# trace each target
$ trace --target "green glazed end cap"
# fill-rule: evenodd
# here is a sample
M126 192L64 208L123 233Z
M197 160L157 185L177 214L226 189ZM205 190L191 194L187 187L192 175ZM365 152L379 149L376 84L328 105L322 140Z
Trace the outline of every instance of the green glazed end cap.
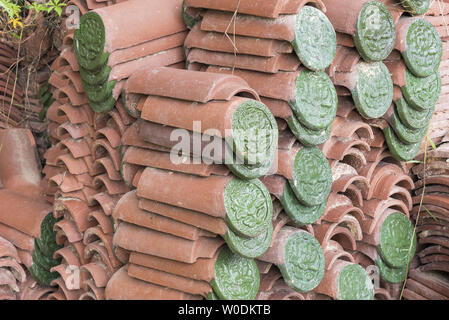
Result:
M232 142L233 150L237 157L241 159L246 163L252 165L260 165L268 162L273 161L275 152L277 148L278 138L278 128L275 118L267 106L260 102L255 100L246 100L239 105L235 110L233 114L231 127L232 133Z
M295 100L289 102L290 107L297 118L304 126L312 130L323 130L331 125L336 115L338 102L338 98L335 87L327 74L321 71L314 72L309 70L304 69L299 74L296 80L295 89Z
M393 268L402 268L408 264L414 256L416 248L416 235L412 224L405 214L398 212L396 212L389 215L383 222L380 233L380 243L377 248L379 254L387 265Z
M260 256L267 251L271 243L273 234L273 228L272 224L269 224L267 229L258 236L251 238L242 237L237 235L229 229L223 237L231 250L236 253L246 258L251 259L256 258Z
M302 147L295 156L292 175L294 180L289 180L289 183L298 201L307 206L318 206L325 202L331 191L332 183L332 172L328 161L320 149L316 147Z
M379 269L380 277L387 282L395 284L395 283L399 283L405 280L407 273L407 267L399 268L392 268L387 265L382 259L380 256L376 261L376 265Z
M394 131L391 127L386 127L384 130L384 134L389 150L396 159L400 161L410 161L416 157L420 149L421 143L409 144L405 144L399 140Z
M406 11L414 15L421 15L425 14L428 10L430 5L430 0L401 0L402 5Z
M442 57L442 42L440 37L434 26L429 22L423 19L417 19L409 26L406 37L406 50L402 54L406 65L413 74L418 77L426 77L437 71Z
M383 116L391 105L393 98L393 84L391 76L385 64L381 62L375 62L371 63L361 62L358 65L357 85L351 92L356 108L363 117L370 119L378 118Z
M290 236L285 246L284 257L285 261L283 265L278 266L283 276L285 281L290 287L299 292L307 292L313 290L321 281L324 275L325 269L325 261L323 251L317 239L310 234L304 231L299 231Z
M229 228L239 236L248 237L257 237L267 229L272 220L273 207L271 197L265 185L259 179L249 180L244 180L234 177L228 183L225 189L224 198L224 202L226 213L226 221Z
M354 42L358 51L364 60L368 62L381 61L387 58L393 50L395 44L396 38L395 24L392 16L387 7L379 1L370 1L365 4L360 12L356 26L356 32L354 35Z
M428 126L433 116L435 110L435 106L428 109L422 110L418 110L413 108L408 105L404 98L402 98L395 101L396 110L400 120L405 126L411 129L417 129Z
M437 71L433 73L429 76L423 78L414 76L407 68L405 74L406 81L406 85L401 88L402 93L404 97L410 106L418 110L427 110L432 107L436 105L440 96L442 85L441 78L439 72Z
M318 131L310 129L302 125L298 119L293 115L287 119L287 123L290 129L297 139L305 146L314 146L321 145L329 139L332 125L330 125L324 129Z
M303 205L299 202L289 184L285 184L284 193L280 200L284 210L294 223L298 225L305 225L315 223L323 214L326 206L326 202L316 206L308 207Z
M338 276L338 300L374 300L374 287L372 282L369 276L365 270L361 266L357 264L353 264L343 267Z
M298 57L303 65L309 69L314 71L323 70L331 64L335 56L336 50L336 33L331 23L323 12L311 6L305 5L299 12L296 17L295 32L295 36L292 45Z
M75 52L79 65L88 70L94 70L103 65L107 59L105 61L106 54L104 51L105 46L106 30L101 16L95 12L91 11L81 17L79 29L76 29L74 35L74 46Z
M260 280L260 273L254 260L245 258L239 255L234 253L226 246L221 249L214 266L215 278L211 280L212 289L219 299L228 300L254 300L259 290Z
M411 129L405 126L401 121L396 111L395 111L393 115L392 122L392 126L397 136L403 143L408 144L412 144L421 142L423 138L426 134L428 129L429 123L423 124L425 125L417 129Z

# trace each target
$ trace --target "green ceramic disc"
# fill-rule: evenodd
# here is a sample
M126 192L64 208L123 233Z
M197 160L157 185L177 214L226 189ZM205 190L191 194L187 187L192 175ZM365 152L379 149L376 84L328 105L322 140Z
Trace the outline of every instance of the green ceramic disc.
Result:
M83 82L82 83L84 89L90 102L96 103L100 103L109 99L112 95L113 88L114 88L117 81L113 80L100 85L89 85Z
M315 206L320 205L325 202L330 193L332 184L332 172L328 161L320 149L316 147L304 147L299 150L294 159L293 172L293 180L289 180L289 183L297 199L306 206Z
M44 255L39 246L38 242L36 240L38 239L35 239L34 244L34 250L32 254L32 258L33 262L38 264L45 269L48 270L57 265L61 263L61 259L53 259L53 257Z
M410 107L404 99L402 98L395 101L396 111L399 118L404 125L410 129L416 129L426 127L428 126L431 120L435 110L435 106L428 109L422 110L418 110Z
M273 232L273 228L272 224L269 224L267 229L258 236L251 238L242 237L237 235L229 229L223 237L231 250L236 253L244 257L249 259L256 258L262 255L269 247L271 243L272 239Z
M48 257L53 257L53 252L63 247L56 244L56 233L53 229L54 224L59 220L54 218L52 213L49 213L42 221L40 229L40 233L41 239L36 238L35 241L40 250L42 254Z
M392 103L393 95L393 84L390 73L385 65L381 62L367 63L361 61L358 65L358 74L356 87L351 92L356 108L362 116L369 119L378 118L384 115Z
M422 78L414 76L407 68L405 74L406 81L406 85L401 88L402 93L404 97L410 106L416 109L421 110L429 109L434 106L435 106L440 96L442 83L439 72L437 71L427 77Z
M426 135L429 124L428 123L424 126L420 128L416 129L411 129L407 127L401 122L399 117L395 111L392 120L392 127L395 132L397 137L405 144L413 144L421 142L424 136Z
M314 223L323 215L326 205L326 201L321 204L316 206L308 207L303 205L299 202L289 184L286 184L284 190L283 196L279 199L282 205L284 210L294 223L298 225L305 225Z
M278 129L276 121L273 115L267 107L261 102L254 100L246 100L239 105L235 110L233 114L231 129L232 129L232 144L234 147L234 151L238 157L245 160L245 163L253 165L259 165L272 160L277 148L278 138Z
M329 66L335 57L336 49L336 33L331 23L323 12L311 6L305 5L299 12L296 17L295 32L295 37L292 43L294 49L302 64L309 69L314 70L323 70Z
M81 67L80 68L80 75L83 82L89 85L93 86L107 82L110 73L112 69L108 66L106 66L98 70L90 71Z
M420 15L424 14L428 11L430 4L430 0L401 0L402 5L406 11L414 15Z
M77 59L80 66L88 70L94 70L99 68L100 66L105 65L110 55L104 52L106 34L105 33L105 29L101 16L92 11L82 16L80 20L80 25L79 29L76 29L74 35L74 48Z
M374 287L372 282L369 276L365 270L361 266L357 264L351 264L343 267L338 276L338 300L374 300Z
M326 128L331 125L336 115L338 99L335 87L327 74L321 71L314 72L305 69L301 71L296 80L295 96L295 100L289 102L291 108L294 114L303 125L313 130L321 130Z
M114 96L109 96L109 98L105 101L97 103L95 102L90 102L89 104L94 111L98 113L103 113L108 112L115 106L116 102L116 100L112 97Z
M389 215L383 222L380 233L380 243L377 248L380 255L387 265L393 268L401 268L407 265L413 257L416 249L416 236L414 232L414 227L406 215L399 212L396 212Z
M285 261L283 265L278 266L282 274L285 281L290 287L299 292L307 292L313 290L321 281L324 275L325 268L325 264L323 251L318 241L310 234L304 231L298 231L289 237L285 246L284 253Z
M254 300L259 290L260 280L260 276L259 271L255 262L253 259L248 259L234 253L227 247L223 247L218 256L214 266L215 278L210 281L212 288L219 299L228 300Z
M257 179L246 181L238 178L234 178L226 185L224 196L224 203L226 211L226 221L229 228L238 235L245 237L255 237L259 235L267 229L270 223L271 225L273 208L270 194L264 184Z
M54 280L60 277L60 275L56 272L50 272L42 267L40 265L33 262L32 266L29 270L33 278L36 279L39 284L46 286L50 286L50 283Z
M332 125L330 125L324 129L318 131L310 129L302 125L298 119L294 115L287 119L288 126L297 139L305 146L316 146L322 144L328 140L330 136L331 130Z
M390 151L397 160L402 161L409 161L415 158L418 153L420 149L421 143L411 144L405 144L400 141L394 132L394 130L387 126L384 130L384 134L388 147Z
M390 283L399 283L405 280L407 272L407 267L397 268L393 268L389 267L380 257L376 260L376 265L379 269L380 274L381 278Z
M368 62L385 60L392 51L394 47L396 38L395 25L393 18L387 7L379 1L368 1L363 7L359 14L356 27L357 29L354 35L354 42L358 51L364 60Z
M438 33L433 25L429 22L423 19L416 19L410 26L407 32L406 41L406 51L402 52L402 55L409 70L417 77L425 77L429 76L438 70L442 55L442 43Z
M220 300L216 294L212 291L213 292L209 292L206 296L206 300Z

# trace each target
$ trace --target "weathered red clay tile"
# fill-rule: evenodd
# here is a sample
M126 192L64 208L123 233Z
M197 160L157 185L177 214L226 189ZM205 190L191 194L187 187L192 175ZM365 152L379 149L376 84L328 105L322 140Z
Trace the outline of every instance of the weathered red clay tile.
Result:
M85 291L84 293L80 295L79 300L105 300L104 293L104 288L99 288L97 287L92 279L88 279L88 280L83 281L83 288Z
M297 70L301 63L295 54L280 54L273 57L259 57L250 55L208 51L196 48L189 49L187 56L187 61L190 63L200 63L208 65L216 65L226 67L257 71L269 73L276 73L280 71L289 71L293 72Z
M109 281L105 291L105 298L108 300L159 300L163 299L174 300L196 300L201 299L201 296L194 296L175 290L151 284L147 282L136 279L129 276L124 266L113 275Z
M67 153L59 156L58 156L56 164L65 166L70 173L74 175L78 175L83 174L88 172L88 169L83 158L75 159L71 154Z
M65 122L56 128L57 132L58 132L58 136L65 138L70 137L74 139L78 139L84 137L90 133L88 132L92 129L85 123L79 125L73 124L70 122Z
M113 241L115 246L119 246L125 249L158 256L183 262L190 263L195 262L198 258L205 257L211 258L215 254L218 249L224 242L220 237L214 238L202 237L195 241L188 240L172 236L167 234L136 226L122 222L116 230ZM159 243L160 245L154 247L153 243Z
M62 295L65 299L66 300L78 300L78 299L82 292L81 290L69 290L66 286L64 281L62 278L58 278L54 280L51 283L52 286L58 286L60 291L61 291ZM50 296L49 297L54 295L52 293Z
M128 127L121 137L121 144L125 146L133 146L148 149L160 151L170 151L170 148L167 148L147 142L140 138L138 130L139 130L139 121L136 121L135 123Z
M98 262L91 262L80 267L80 273L84 272L89 274L92 279L93 279L96 286L99 287L106 287L109 276L104 267Z
M449 300L449 297L444 296L430 288L413 279L408 279L406 284L407 288L415 293L420 295L430 300Z
M113 162L109 156L107 156L96 160L95 161L93 165L95 167L95 171L99 173L102 173L106 172L110 180L119 181L123 180L122 179L122 175L121 177L120 171L116 170L114 165Z
M246 82L238 77L231 75L219 75L215 73L208 73L160 67L161 68L146 68L130 77L125 88L125 92L130 92L149 95L156 95L191 101L206 103L212 100L228 100L239 93L245 93L257 100L258 96L254 90L250 88Z
M336 223L340 222L344 216L349 214L357 217L360 222L364 219L364 212L359 208L354 206L351 200L347 196L333 192L331 192L328 199L325 210L322 216L318 222L325 221Z
M61 216L67 213L72 218L76 225L79 232L83 232L89 227L93 226L92 222L88 222L88 213L94 210L93 208L89 208L85 202L78 200L68 198L70 199L56 199L54 206L54 216Z
M189 7L214 9L214 10L234 12L237 8L239 13L270 18L276 18L281 14L290 14L297 13L304 5L309 4L313 5L324 11L326 11L324 4L321 0L303 1L305 0L279 0L257 1L244 0L240 1L236 1L236 0L224 2L215 0L188 0L184 3Z
M102 246L106 248L111 265L115 268L121 265L121 264L117 259L114 254L112 248L112 241L113 243L112 237L114 237L110 234L104 234L99 226L95 226L88 229L84 232L84 237L83 242L86 246L90 243L96 241L98 238L101 242Z
M66 48L62 50L60 54L51 65L51 70L58 70L62 67L69 65L73 71L79 71L79 68L76 56L72 47L69 48Z
M86 261L98 261L102 263L104 268L106 269L111 276L115 272L119 264L116 263L115 257L111 260L109 257L110 254L104 244L101 240L98 240L88 243L84 249L84 257Z
M79 257L76 252L72 247L68 246L55 251L53 258L55 259L62 258L62 263L64 263L67 265L80 266L81 264Z
M96 188L100 188L103 186L109 195L114 196L112 195L123 194L129 191L129 187L122 181L114 181L108 178L107 174L101 174L101 175L94 177L93 182Z
M114 129L110 127L105 127L95 131L95 135L94 138L97 139L101 139L106 138L106 139L109 143L111 147L115 149L115 148L119 147L120 143L120 134Z
M214 217L195 211L169 205L163 203L145 199L139 199L139 208L140 208L148 212L156 213L157 214L183 223L192 225L204 230L217 234L225 234L227 229L226 224L223 219Z
M75 222L67 219L63 219L55 223L54 230L57 231L60 229L64 234L69 242L75 242L79 241L83 239L82 235L78 230L76 226Z
M338 223L332 223L322 222L321 224L314 227L315 232L315 236L324 249L328 246L328 242L333 238L337 241L346 249L356 250L356 240L360 240L363 238L362 231L359 221L354 217L350 215L343 216Z
M101 207L103 211L107 216L111 215L114 208L115 208L116 204L119 199L119 197L115 197L103 192L101 193L97 193L91 197L93 198L91 199L90 200L90 205L95 205L93 204L98 203Z
M68 117L64 114L59 112L59 106L62 104L57 101L54 101L49 107L46 114L47 119L54 122L61 124L67 121L68 119Z
M136 196L136 190L127 193L120 199L115 208L112 216L117 219L139 226L169 234L191 240L197 240L200 236L205 235L202 230L191 225L182 223L151 212L142 210L138 206L139 200Z
M213 292L210 284L204 281L200 281L191 279L161 271L133 264L129 264L128 271L128 275L137 279L145 281L154 284L188 293L194 295L200 295L206 297L207 294Z
M189 33L184 44L186 48L200 48L206 50L233 53L237 49L238 54L245 54L266 57L272 57L282 53L293 53L293 48L289 42L269 39L267 39L239 36L232 35L232 39L227 37L223 34L219 33L202 31L200 28L200 24L196 24Z
M88 141L87 139L76 139L69 138L62 140L60 143L68 149L74 158L78 158L90 155L90 151Z
M106 216L104 212L100 210L90 212L88 218L91 221L95 221L99 225L101 229L104 234L112 234L113 232L113 228L111 219L107 216Z

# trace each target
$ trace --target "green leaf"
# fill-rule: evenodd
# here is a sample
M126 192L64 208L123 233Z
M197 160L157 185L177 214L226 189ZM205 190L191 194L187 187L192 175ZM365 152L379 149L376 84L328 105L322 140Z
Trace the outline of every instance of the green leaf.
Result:
M423 207L430 216L436 221L438 221L438 220L424 205Z
M410 160L405 162L406 164L413 163L423 163L421 161L415 160Z
M62 12L62 9L60 7L56 7L53 9L57 12L58 16L61 16Z
M438 149L437 148L435 144L429 136L428 139L428 140L434 150Z

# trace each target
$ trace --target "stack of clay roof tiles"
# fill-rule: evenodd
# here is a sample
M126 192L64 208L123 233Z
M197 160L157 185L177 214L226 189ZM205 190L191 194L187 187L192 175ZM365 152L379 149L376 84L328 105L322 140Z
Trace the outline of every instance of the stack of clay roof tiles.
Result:
M428 164L429 172L419 165L411 169L418 179L415 185L408 173L420 148L435 108L436 116L430 135L434 139L444 136L442 123L446 118L444 97L436 106L441 85L438 69L445 80L438 33L445 41L444 29L433 3L426 21L416 15L426 14L428 2L418 8L415 1L400 1L336 0L295 1L265 0L184 0L157 1L131 0L120 3L71 0L83 14L79 30L67 30L63 50L52 66L53 102L47 110L51 148L46 152L43 184L47 198L53 205L55 242L62 247L54 253L52 264L53 288L35 295L55 299L399 299L406 274L411 269L404 294L406 299L448 297L447 283L435 270L447 272L445 203L447 196L445 143L428 155L435 161ZM409 216L418 220L417 238ZM439 221L423 214L430 210ZM187 69L183 71L184 44ZM427 202L419 207L421 193ZM424 175L430 185L424 191ZM418 257L411 261L417 247Z
M55 239L55 234L52 229L55 222L52 215L52 207L42 197L41 178L35 143L31 132L26 129L1 129L0 134L0 182L0 221L1 275L1 288L3 298L26 299L39 299L44 298L54 290L48 286L55 275L50 272L50 268L59 262L53 258L53 254L57 247ZM29 271L24 271L23 264Z
M118 203L113 214L115 221L114 245L127 253L130 262L112 277L106 289L106 299L196 299L207 298L234 299L254 299L257 293L260 279L254 258L265 252L275 236L272 224L272 200L265 187L257 178L270 169L273 163L277 144L277 126L274 118L266 106L258 101L258 96L245 81L235 76L165 68L147 68L131 76L125 85L125 97L131 97L136 93L141 97L134 111L140 114L140 119L122 136L123 154L123 173L125 180L138 188L128 193ZM258 164L239 163L248 147L239 129L266 130L269 142ZM174 142L172 137L177 129L184 143L180 150L171 153ZM207 145L200 133L214 139L214 153L206 152ZM235 143L235 150L229 150L230 156L224 156L226 144ZM135 286L147 289L138 291ZM195 120L201 125L195 127Z
M17 58L17 52L7 45L6 41L0 40L0 128L19 127L25 116L24 110L17 107L19 105L23 103L24 97L24 93L17 81L16 67L15 62Z
M449 134L445 135L436 149L429 150L418 158L421 163L415 165L411 171L415 181L415 185L413 197L413 207L411 214L417 225L416 230L418 241L417 253L418 261L411 266L403 295L405 299L434 300L449 300L449 214L448 210L449 196L449 173L448 169L449 149Z
M181 17L176 16L176 12L180 12L180 1L152 2L155 6L160 5L163 10L147 10L147 1L131 1L117 4L104 2L94 3L73 2L83 15L80 29L67 29L61 53L51 66L53 72L49 81L52 87L54 101L47 111L49 138L52 146L45 154L46 165L44 169L47 199L54 204L54 216L60 220L55 224L57 242L63 247L54 254L62 262L51 269L60 276L51 283L59 289L50 295L50 299L104 299L104 289L108 280L122 264L113 251L112 242L113 228L110 216L119 198L131 188L122 180L120 140L129 125L136 121L128 113L120 100L116 101L122 87L114 85L116 80L122 80L144 65L172 65L184 61L181 49L186 33ZM90 44L86 50L93 26L98 26L94 33L94 39L99 35L105 36L98 45L105 41L108 52L103 54L103 47L94 48L92 52L101 53L101 63L89 54ZM168 22L165 30L154 28L142 28L141 22L154 22L156 17L162 22ZM142 15L132 26L127 19L121 19L125 11L128 16ZM128 26L127 30L114 28L119 19ZM70 16L62 23L67 27ZM114 96L109 95L114 87ZM165 15L157 15L162 11Z

